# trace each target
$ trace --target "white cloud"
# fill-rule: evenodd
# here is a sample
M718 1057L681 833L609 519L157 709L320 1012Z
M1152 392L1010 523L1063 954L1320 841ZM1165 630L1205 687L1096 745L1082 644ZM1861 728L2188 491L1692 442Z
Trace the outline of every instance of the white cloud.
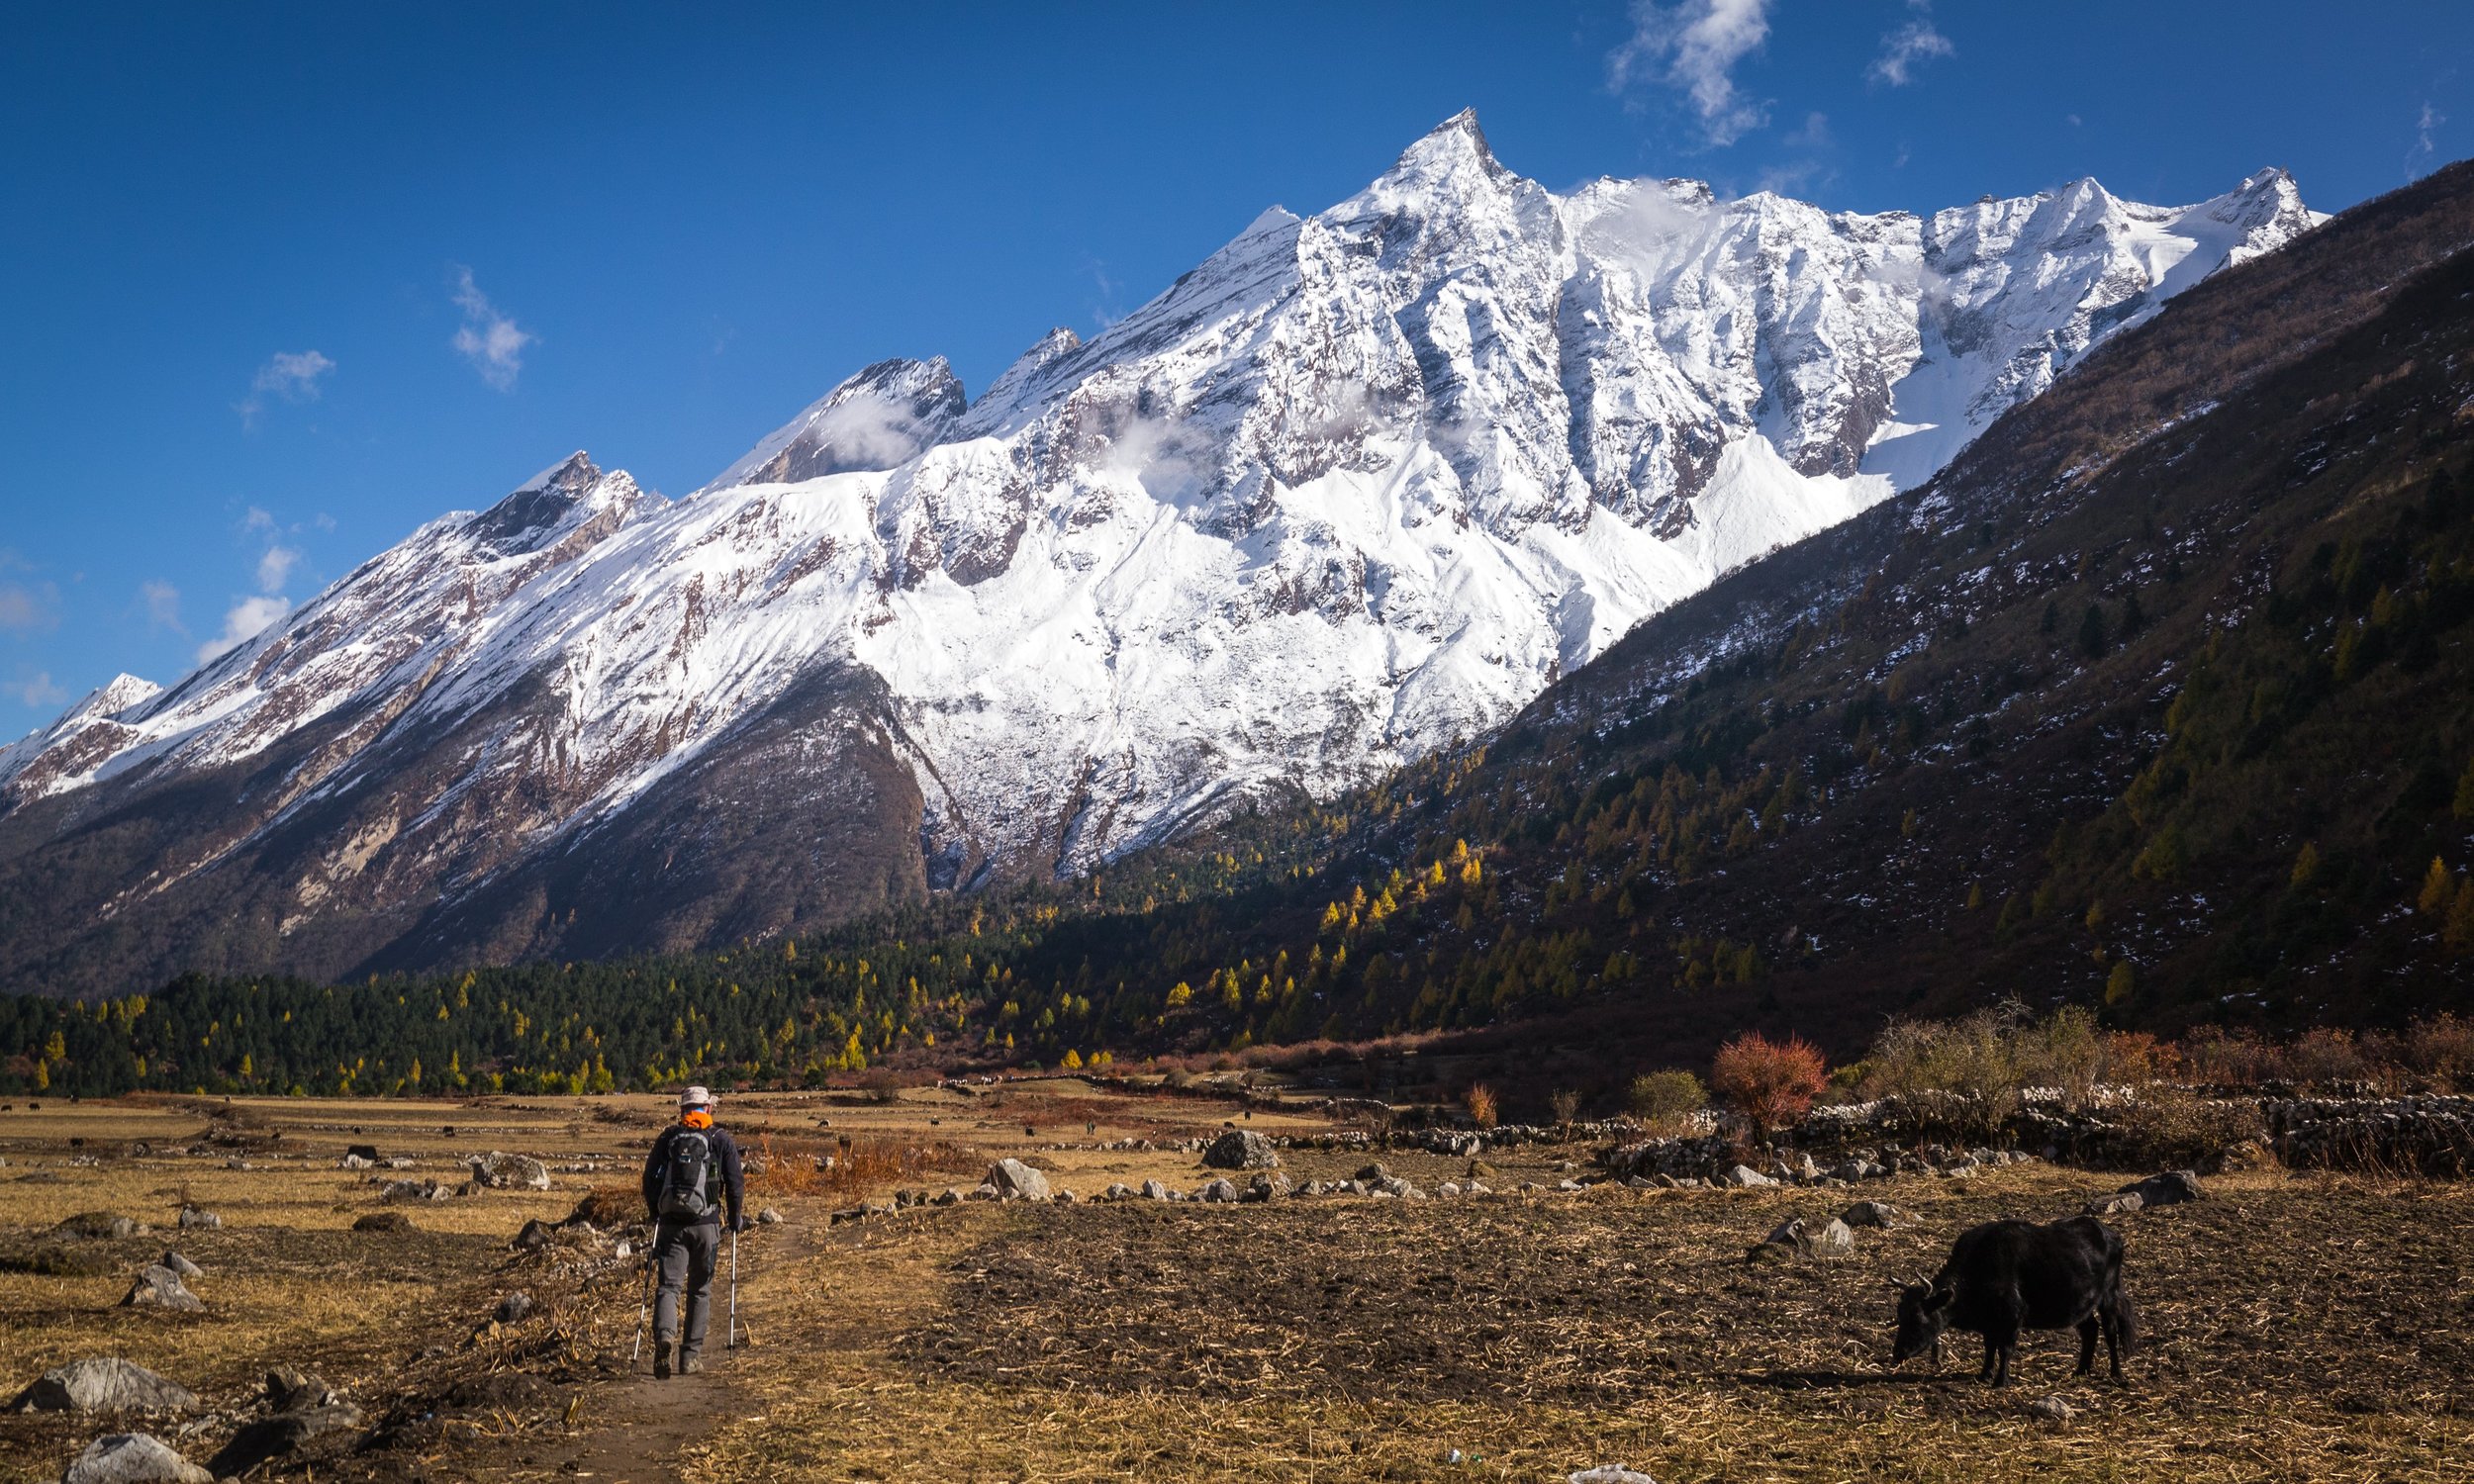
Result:
M66 691L54 683L47 671L29 671L21 667L10 682L0 688L0 693L30 707L59 706L69 698Z
M276 545L268 548L260 558L256 571L256 580L261 593L276 594L284 587L293 568L303 557L298 549Z
M1930 17L1930 0L1910 0L1910 8L1917 13L1915 18L1882 38L1882 50L1866 71L1867 80L1896 87L1908 85L1913 79L1916 67L1927 59L1955 55L1955 46L1936 29Z
M1828 148L1836 142L1825 113L1816 111L1808 114L1803 126L1784 137L1782 142L1793 147Z
M50 583L31 584L7 582L0 584L0 630L22 636L48 630L57 625L57 590Z
M451 298L465 318L452 339L453 348L466 357L489 386L501 391L512 390L522 369L522 351L538 339L497 309L477 287L471 268L457 267L457 285Z
M321 381L335 369L336 362L313 348L303 352L277 352L254 375L248 396L236 407L245 426L253 427L269 396L289 402L316 401L321 394Z
M243 598L226 612L222 634L198 646L197 661L201 666L208 663L254 637L291 609L289 599L277 596Z
M1742 95L1732 75L1736 65L1762 44L1767 34L1769 0L1676 0L1671 6L1653 0L1635 0L1632 10L1633 34L1608 58L1610 86L1620 93L1643 81L1661 82L1684 93L1710 146L1724 146L1766 123L1766 104Z
M242 523L242 531L250 533L272 533L278 529L278 523L270 512L261 508L251 506L246 508Z
M2430 102L2426 100L2422 104L2417 126L2416 143L2408 152L2406 163L2407 179L2412 180L2426 172L2436 152L2435 131L2446 122L2446 117L2438 113Z
M141 585L140 596L151 627L166 628L178 633L187 633L179 615L180 593L172 583L158 580L150 580Z

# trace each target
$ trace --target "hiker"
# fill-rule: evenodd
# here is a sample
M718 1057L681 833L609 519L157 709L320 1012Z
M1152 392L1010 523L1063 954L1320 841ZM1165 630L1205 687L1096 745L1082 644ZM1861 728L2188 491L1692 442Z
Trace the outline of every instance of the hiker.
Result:
M679 1121L664 1130L651 1147L642 1176L642 1194L657 1225L651 1259L659 1272L659 1291L654 1312L655 1377L668 1379L675 1365L683 1375L699 1372L725 1209L729 1232L744 1232L742 1161L731 1135L714 1124L712 1093L699 1084L681 1093Z

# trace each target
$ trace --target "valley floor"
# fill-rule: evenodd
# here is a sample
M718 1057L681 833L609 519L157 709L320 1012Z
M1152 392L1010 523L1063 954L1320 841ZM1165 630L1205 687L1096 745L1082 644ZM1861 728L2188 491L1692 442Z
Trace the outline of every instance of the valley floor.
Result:
M638 1295L633 1268L577 1237L529 1254L506 1247L525 1217L563 1217L590 1185L624 1184L661 1112L653 1098L497 1104L265 1104L300 1159L251 1157L256 1170L156 1153L75 1166L64 1139L160 1149L201 1131L198 1112L164 1104L0 1113L0 1219L17 1253L37 1231L80 1210L120 1209L161 1225L183 1196L224 1215L223 1229L108 1244L114 1265L88 1275L0 1271L0 1337L21 1381L82 1354L122 1353L192 1387L215 1414L189 1438L161 1419L156 1432L201 1461L229 1435L268 1364L315 1368L367 1409L371 1427L318 1440L271 1476L328 1479L840 1480L1547 1479L1617 1462L1659 1479L2474 1479L2474 1187L2269 1172L2211 1179L2208 1200L2119 1218L2146 1338L2127 1388L2070 1378L2071 1336L2033 1336L2007 1392L1974 1383L1975 1341L1962 1337L1945 1368L1886 1366L1890 1280L1934 1269L1958 1230L1994 1216L2058 1217L2122 1177L2027 1163L1966 1180L1903 1178L1863 1189L1909 1214L1901 1230L1860 1232L1851 1258L1749 1266L1744 1250L1788 1215L1825 1216L1854 1196L1821 1190L1532 1193L1425 1201L1304 1198L1261 1204L959 1205L829 1225L848 1193L776 1186L764 1196L789 1218L744 1240L740 1304L748 1342L703 1376L658 1383L625 1365ZM913 1092L889 1108L771 1096L724 1104L751 1144L903 1136L939 1151L901 1184L969 1186L977 1170L941 1167L1020 1153L1084 1194L1153 1175L1188 1189L1206 1178L1190 1155L1089 1146L1217 1130L1233 1104L1118 1097L1058 1081L988 1097ZM334 1168L344 1143L369 1141L440 1170L450 1151L503 1148L604 1172L558 1173L553 1191L497 1191L410 1208L414 1234L348 1232L375 1204L364 1175ZM115 1307L131 1266L169 1243L199 1260L205 1316L152 1316ZM0 1478L49 1479L102 1424L17 1414L0 1421ZM1557 1178L1570 1146L1494 1155L1496 1187ZM1465 1175L1467 1161L1400 1153L1385 1162L1425 1189ZM1363 1156L1292 1150L1295 1179L1348 1176ZM492 1330L495 1295L522 1286L542 1303L533 1318ZM1262 1112L1248 1127L1306 1128L1304 1116Z

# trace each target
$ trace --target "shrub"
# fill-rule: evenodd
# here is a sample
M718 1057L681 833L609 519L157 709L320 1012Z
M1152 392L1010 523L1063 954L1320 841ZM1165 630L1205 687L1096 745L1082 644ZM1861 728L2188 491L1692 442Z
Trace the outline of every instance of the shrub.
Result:
M1463 1095L1463 1104L1470 1117L1479 1128L1491 1128L1498 1122L1498 1105L1496 1095L1492 1088L1483 1082L1471 1083Z
M2211 1167L2217 1157L2236 1147L2265 1137L2266 1127L2256 1105L2247 1101L2205 1098L2187 1086L2160 1082L2142 1088L2136 1101L2112 1115L2128 1137L2129 1147L2116 1153L2136 1165Z
M883 1067L876 1067L864 1072L859 1079L858 1085L872 1103L887 1104L897 1101L900 1085L891 1070Z
M1757 1136L1763 1136L1803 1115L1827 1084L1828 1068L1818 1050L1797 1036L1775 1044L1758 1033L1747 1033L1721 1047L1713 1063L1711 1085L1719 1096L1753 1122Z
M1550 1103L1556 1121L1560 1124L1570 1124L1576 1117L1580 1102L1580 1094L1572 1088L1558 1088L1551 1094Z
M1671 1128L1685 1116L1705 1108L1710 1100L1707 1088L1692 1072L1680 1069L1665 1069L1635 1076L1628 1089L1628 1102L1633 1112L1656 1129Z

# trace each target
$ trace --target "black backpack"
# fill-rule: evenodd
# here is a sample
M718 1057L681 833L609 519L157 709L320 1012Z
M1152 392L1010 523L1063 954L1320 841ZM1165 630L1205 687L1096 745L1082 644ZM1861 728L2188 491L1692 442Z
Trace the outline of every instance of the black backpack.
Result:
M661 1218L700 1220L715 1210L715 1188L718 1183L717 1159L711 1139L703 1132L682 1128L673 1135L658 1203Z

